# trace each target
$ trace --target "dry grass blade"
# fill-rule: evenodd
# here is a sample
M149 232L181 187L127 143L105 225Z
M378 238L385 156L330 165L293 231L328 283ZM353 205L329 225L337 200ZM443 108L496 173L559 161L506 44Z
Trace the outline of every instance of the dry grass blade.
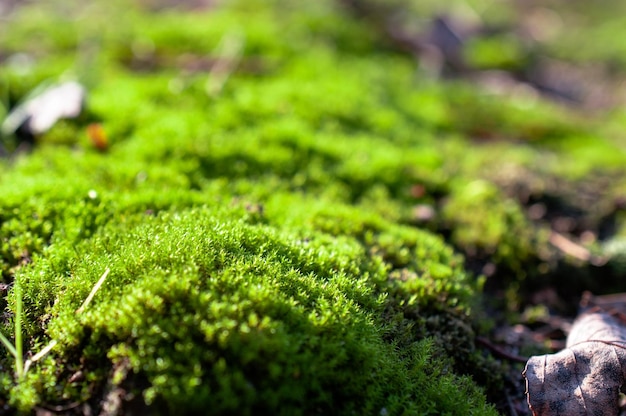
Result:
M76 311L77 314L79 314L83 312L83 311L89 304L106 279L109 273L110 273L110 269L108 267L103 274L97 282L92 289L90 293L83 303Z

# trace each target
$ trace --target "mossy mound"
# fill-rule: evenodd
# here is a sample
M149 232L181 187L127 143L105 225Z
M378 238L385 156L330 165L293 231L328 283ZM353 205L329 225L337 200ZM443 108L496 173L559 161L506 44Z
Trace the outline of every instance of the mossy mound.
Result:
M20 384L10 389L13 404L28 410L32 405L79 397L86 399L107 380L109 392L119 385L130 390L142 385L145 402L168 413L201 411L213 414L271 412L288 414L419 413L487 414L491 411L469 379L446 372L445 368L451 364L415 320L392 324L389 315L448 308L458 309L460 322L473 285L459 267L450 268L451 251L437 238L407 229L405 245L430 260L401 278L389 274L389 265L352 236L336 237L313 229L262 225L245 208L217 205L165 212L126 223L111 222L90 238L75 244L53 243L43 256L17 274L30 316L47 316L45 323L35 320L29 330L36 336L44 323L49 337L61 343L48 359L35 367ZM112 272L97 295L98 301L78 316L75 311L103 270L108 267ZM472 351L472 331L456 334L452 341ZM78 370L86 376L82 383L69 381Z

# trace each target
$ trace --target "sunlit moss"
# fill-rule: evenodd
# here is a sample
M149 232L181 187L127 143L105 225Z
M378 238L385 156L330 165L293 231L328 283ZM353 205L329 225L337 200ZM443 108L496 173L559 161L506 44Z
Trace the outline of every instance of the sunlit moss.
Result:
M99 403L116 387L130 391L142 405L163 413L402 414L494 414L476 383L492 388L502 377L474 346L474 319L484 279L466 271L464 254L493 262L515 272L509 280L521 280L539 252L545 228L533 225L520 201L505 193L502 166L579 179L598 167L616 169L626 158L614 142L595 135L594 126L536 96L499 96L465 84L436 82L419 73L413 60L396 52L383 37L334 2L245 1L193 13L171 8L154 12L110 2L62 10L27 6L0 27L3 66L0 72L1 116L41 85L77 77L90 91L85 119L65 121L37 139L32 152L15 153L1 165L0 179L0 263L3 282L23 285L27 347L34 354L52 338L60 344L18 383L5 373L0 379L0 395L24 412L42 404ZM209 92L208 79L221 58L219 44L233 33L241 39L242 48L220 91ZM107 267L112 272L88 309L77 316L76 310ZM107 149L98 149L88 138L86 124L97 120L107 135ZM492 66L494 45L478 45L479 61ZM10 334L16 294L9 290L6 333ZM15 136L1 138L8 151L18 146ZM415 206L427 207L427 215L416 219ZM497 65L510 66L513 56ZM8 354L1 365L11 368Z

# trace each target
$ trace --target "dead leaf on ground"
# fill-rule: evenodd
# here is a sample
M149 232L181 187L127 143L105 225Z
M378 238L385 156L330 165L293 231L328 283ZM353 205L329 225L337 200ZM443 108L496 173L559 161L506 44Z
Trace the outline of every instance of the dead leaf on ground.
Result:
M573 324L565 349L555 354L531 357L528 361L525 370L527 401L534 416L579 415L590 415L617 416L619 412L619 398L626 376L626 324L619 314L615 314L596 308L579 317Z

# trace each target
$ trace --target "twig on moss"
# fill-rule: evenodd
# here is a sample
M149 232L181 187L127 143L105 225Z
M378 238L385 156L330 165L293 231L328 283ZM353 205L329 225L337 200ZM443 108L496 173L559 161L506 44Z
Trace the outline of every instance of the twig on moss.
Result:
M497 356L501 358L516 362L526 363L529 357L524 357L513 354L508 352L502 348L494 344L486 338L482 337L477 337L476 342L487 348L493 352Z
M83 303L76 311L77 314L79 314L83 312L83 311L89 304L106 279L109 273L110 273L110 269L108 267L103 274L93 287L90 293Z
M589 250L582 246L571 241L561 234L554 231L551 231L549 238L549 242L558 249L564 253L580 260L587 262L589 261L591 256Z
M31 358L27 360L26 361L24 365L24 369L23 371L25 375L27 372L32 364L38 361L47 355L58 343L56 340L53 340L44 348L38 353Z
M0 341L15 358L15 368L16 378L19 380L25 375L33 363L37 362L48 354L59 342L54 339L38 353L31 358L24 361L23 358L22 333L22 327L21 322L23 314L22 291L18 281L15 285L16 301L15 328L15 345L6 337L0 331ZM90 293L76 313L81 313L90 303L110 272L108 267L103 274L93 287Z
M217 48L217 59L211 69L206 84L206 91L209 96L214 97L218 95L222 90L226 82L238 65L241 58L244 42L244 36L239 32L233 32L225 34Z
M89 304L106 279L110 272L110 268L107 268L103 274L93 287L90 293L81 306L77 309L76 313L80 314ZM27 372L31 365L46 356L59 342L53 339L47 346L34 356L26 361L23 370L23 375ZM17 338L17 332L16 334L16 340Z
M555 231L551 231L549 238L549 242L562 252L575 258L585 262L589 262L594 265L599 266L606 264L607 258L603 256L595 256L585 247L572 241L563 235Z

